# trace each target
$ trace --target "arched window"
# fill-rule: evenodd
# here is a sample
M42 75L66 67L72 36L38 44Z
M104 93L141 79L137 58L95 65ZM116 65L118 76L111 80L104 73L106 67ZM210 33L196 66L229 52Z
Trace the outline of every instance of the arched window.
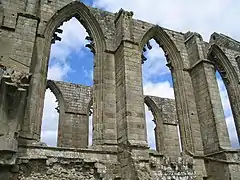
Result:
M220 94L222 104L224 113L224 115L226 122L230 139L231 143L231 146L234 148L239 148L239 142L237 134L236 127L234 121L231 105L229 99L227 90L224 82L221 76L221 75L217 69L216 72L216 76L218 84L218 87Z
M156 134L155 136L156 130L156 123L153 115L149 107L145 104L145 118L147 122L146 121L147 127L147 135L148 147L149 145L150 149L157 150L156 147L157 146L156 143Z
M48 68L48 79L58 81L70 82L75 84L79 84L87 86L93 86L93 63L94 55L91 51L93 51L90 46L92 40L89 36L86 30L76 18L72 18L68 21L63 23L56 31L53 36L50 56ZM47 90L45 96L45 101L43 114L41 134L41 139L45 142L50 146L56 146L57 142L57 136L66 136L58 131L59 118L55 109L55 100L49 94L50 90ZM83 121L84 119L78 115L78 121ZM92 118L90 118L91 122L88 123L89 131L91 126ZM88 131L89 135L93 132ZM50 127L51 133L48 132ZM90 50L87 48L85 47L90 47ZM79 124L84 124L83 122Z
M239 113L240 111L239 106L240 108L239 100L240 96L239 95L239 89L236 85L238 84L238 75L235 68L233 66L228 57L217 44L213 44L209 50L208 57L208 59L212 61L215 65L216 77L218 83L218 87L220 94L223 109L227 127L228 132L230 141L233 148L239 148L239 136L240 132L239 127Z
M150 39L143 48L142 56L142 60L143 68L142 66L143 85L144 95L157 96L157 97L175 99L174 93L172 77L171 72L168 67L167 68L168 63L166 59L164 51L154 39ZM147 127L148 145L153 149L157 149L159 152L163 146L167 146L166 144L162 146L162 143L166 143L167 139L163 142L156 142L159 141L163 141L163 136L167 136L164 131L164 128L160 128L159 126L168 126L162 122L161 125L159 121L164 121L159 119L154 119L152 112L147 110L149 109L145 105L145 115ZM179 142L180 136L179 132L177 128L178 124L173 125L172 129L173 128L176 132L177 145ZM177 122L177 119L170 119L170 121ZM156 124L158 128L159 127L156 131ZM161 145L162 147L157 147ZM157 107L160 108L162 107ZM175 116L176 118L176 113Z
M44 103L43 118L41 128L41 142L45 143L48 146L56 147L57 146L58 132L58 128L59 114L57 110L59 105L55 96L51 91L50 89L47 89L45 95Z

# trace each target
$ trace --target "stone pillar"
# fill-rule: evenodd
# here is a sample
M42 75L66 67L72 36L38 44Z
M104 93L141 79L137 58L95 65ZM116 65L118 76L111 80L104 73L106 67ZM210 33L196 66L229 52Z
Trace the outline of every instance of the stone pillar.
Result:
M199 120L198 119L196 106L194 92L191 79L189 72L187 72L181 69L176 69L176 68L172 70L173 74L172 74L174 81L174 91L176 102L177 117L178 119L181 138L182 147L184 152L187 153L192 153L200 155L204 154L203 153L203 149L201 137Z
M47 71L47 66L48 60L42 58L48 58L48 56L43 56L43 51L45 44L45 39L41 37L36 37L31 66L30 72L32 72L32 76L30 85L28 93L27 104L27 106L25 110L25 114L24 121L22 127L20 137L21 135L22 140L35 141L40 141L41 126L41 122L43 110L45 91L46 91ZM46 52L44 53L48 53L50 52Z
M238 139L238 145L240 145L240 84L233 84L231 81L230 84L227 84L226 87L227 90L231 108L232 110L234 120L237 133Z
M132 21L132 13L121 10L117 15L115 22L117 31L116 36L116 42L118 45L115 55L115 62L116 84L116 96L117 130L119 149L119 153L118 157L121 164L122 169L121 170L123 179L137 179L136 174L134 167L134 163L140 159L146 159L150 157L147 151L143 151L147 149L147 138L145 116L144 105L144 101L142 81L142 74L141 53L138 44L134 43L131 31Z
M0 71L0 82L1 86L0 101L0 118L2 121L6 119L6 115L5 108L6 101L5 98L6 98L5 93L6 93L5 86L2 82L2 80L4 73L4 68L3 70L1 66Z
M114 54L110 52L106 52L98 55L97 54L94 56L103 56L103 58L97 57L99 61L94 63L94 74L93 97L93 145L117 145L117 137L116 130L117 132L116 117L116 94L115 81L116 83L115 74L115 67ZM101 73L101 77L99 77Z
M73 135L69 138L72 139L72 148L87 148L89 144L88 142L89 136L89 114L69 114L67 113L65 114L71 117L67 118L72 120L72 128L71 135Z
M121 164L121 168L122 178L132 180L137 178L136 170L133 164L140 159L148 159L149 153L143 149L147 149L147 137L145 116L144 105L144 99L142 85L142 76L141 71L142 67L141 60L141 55L139 52L138 46L132 43L127 41L123 41L118 49L116 53L115 59L116 65L116 95L117 130L119 149L118 157Z
M131 27L132 13L121 10L117 16L115 23L118 31L117 36L117 42L119 42L119 46L117 49L115 56L116 87L117 99L117 112L118 134L118 143L123 144L147 146L146 138L146 126L144 108L144 101L142 79L142 73L141 54L139 50L139 46L132 41L131 32Z
M204 150L205 154L217 152L227 147L228 148L230 147L230 143L225 120L219 92L217 82L215 75L216 70L213 64L209 61L205 59L206 55L204 51L204 44L199 37L193 36L191 48L188 49L194 54L195 59L190 59L192 63L192 68L191 66L190 72L195 93L195 97L200 124Z
M141 60L141 54L139 53L138 46L130 42L124 41L120 46L116 54L116 66L117 100L117 111L118 133L118 142L131 145L138 145L145 146L147 145L146 138L146 126L144 110L144 100L142 84L141 65L142 67Z

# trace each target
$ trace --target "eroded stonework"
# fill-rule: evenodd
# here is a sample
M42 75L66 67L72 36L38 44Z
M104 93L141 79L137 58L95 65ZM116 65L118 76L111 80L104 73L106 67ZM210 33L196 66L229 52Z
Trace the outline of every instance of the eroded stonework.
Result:
M82 2L70 0L30 0L26 1L12 0L0 0L0 180L33 180L37 179L62 180L72 179L133 180L148 180L152 179L173 180L240 180L240 150L231 148L215 74L216 70L220 73L228 91L238 136L240 135L240 42L222 34L216 33L212 34L209 42L204 42L200 34L193 32L182 33L139 20L133 19L133 13L121 9L116 13L112 13L86 6ZM77 18L89 34L86 38L89 42L86 47L94 54L94 82L92 87L51 80L47 80L47 71L51 44L62 39L56 34L61 32L60 26L72 17ZM175 100L144 95L142 83L142 64L147 60L142 53L151 48L150 39L155 39L164 52L173 78ZM55 95L59 105L56 109L59 113L58 147L48 147L40 141L41 124L44 99L46 88L50 89ZM156 151L149 150L147 139L144 104L148 106L153 114L155 123ZM93 113L93 146L88 145L89 123L89 113ZM178 127L180 131L181 146L179 142Z

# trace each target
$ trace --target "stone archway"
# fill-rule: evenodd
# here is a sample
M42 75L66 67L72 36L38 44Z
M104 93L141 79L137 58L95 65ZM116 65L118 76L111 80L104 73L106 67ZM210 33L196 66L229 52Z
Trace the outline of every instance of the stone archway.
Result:
M165 54L167 61L167 65L171 72L173 79L173 84L176 104L177 110L177 114L180 126L181 139L183 150L190 152L202 151L202 147L201 143L194 143L197 141L201 141L201 137L200 133L193 135L192 132L200 128L199 123L197 118L197 114L193 114L192 112L197 110L191 106L189 100L191 97L185 92L191 90L192 96L194 96L193 92L191 79L189 73L184 70L186 65L184 64L184 60L176 44L170 37L163 28L157 25L148 30L141 39L139 47L142 52L143 47L150 39L154 39L158 43L160 48L162 48Z
M144 101L144 102L148 107L152 113L155 121L154 121L156 125L155 132L156 150L163 153L165 150L164 145L163 122L160 114L159 109L153 100L149 96L145 96Z
M231 107L233 114L235 124L238 136L239 137L240 137L240 98L239 93L240 95L239 86L239 81L238 76L234 68L230 62L228 58L218 45L214 44L210 47L208 54L208 59L212 61L219 72L222 78L227 90ZM240 142L239 138L238 140Z
M105 56L104 49L105 51L105 39L99 24L95 18L90 12L87 6L77 0L67 5L61 9L56 12L49 21L47 25L45 30L44 37L38 36L36 39L34 49L34 56L32 60L31 67L31 71L33 75L31 86L29 92L29 98L27 106L26 111L23 128L21 135L24 138L36 140L38 141L40 137L40 126L42 114L43 105L45 89L47 80L47 74L48 64L50 52L51 43L53 35L56 30L64 21L68 20L72 17L76 17L79 21L85 28L91 37L89 37L92 41L89 46L91 50L94 54L94 74L93 97L93 108L98 110L94 114L94 118L98 119L98 123L94 124L95 133L94 133L96 141L93 142L97 144L102 142L103 138L102 135L104 130L101 128L103 119L102 115L103 111L103 77L103 64Z

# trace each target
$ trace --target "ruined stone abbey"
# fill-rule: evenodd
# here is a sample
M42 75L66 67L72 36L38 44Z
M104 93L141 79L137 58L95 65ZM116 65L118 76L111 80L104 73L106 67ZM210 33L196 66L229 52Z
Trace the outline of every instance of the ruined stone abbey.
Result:
M146 22L134 19L133 13L121 9L116 14L89 7L78 1L68 0L0 0L0 180L132 180L240 180L240 150L231 147L216 79L215 72L219 71L227 89L237 131L239 138L240 134L240 42L222 34L216 33L212 34L209 42L204 42L200 34L193 32L178 32ZM58 28L73 16L85 27L88 34L88 47L94 55L94 82L92 87L51 80L47 80L47 71L51 45L61 39L58 35L62 30ZM143 54L146 49L150 48L149 39L154 39L164 51L173 79L175 100L144 95L142 81L142 64L146 59ZM49 147L40 142L41 125L45 92L46 88L50 88L57 98L59 105L58 109L59 115L58 147ZM148 148L144 103L149 107L153 114L156 125L155 131L156 137L156 151ZM93 110L93 145L88 147L88 138L89 114ZM178 127L179 125L182 151L180 151L178 137Z

